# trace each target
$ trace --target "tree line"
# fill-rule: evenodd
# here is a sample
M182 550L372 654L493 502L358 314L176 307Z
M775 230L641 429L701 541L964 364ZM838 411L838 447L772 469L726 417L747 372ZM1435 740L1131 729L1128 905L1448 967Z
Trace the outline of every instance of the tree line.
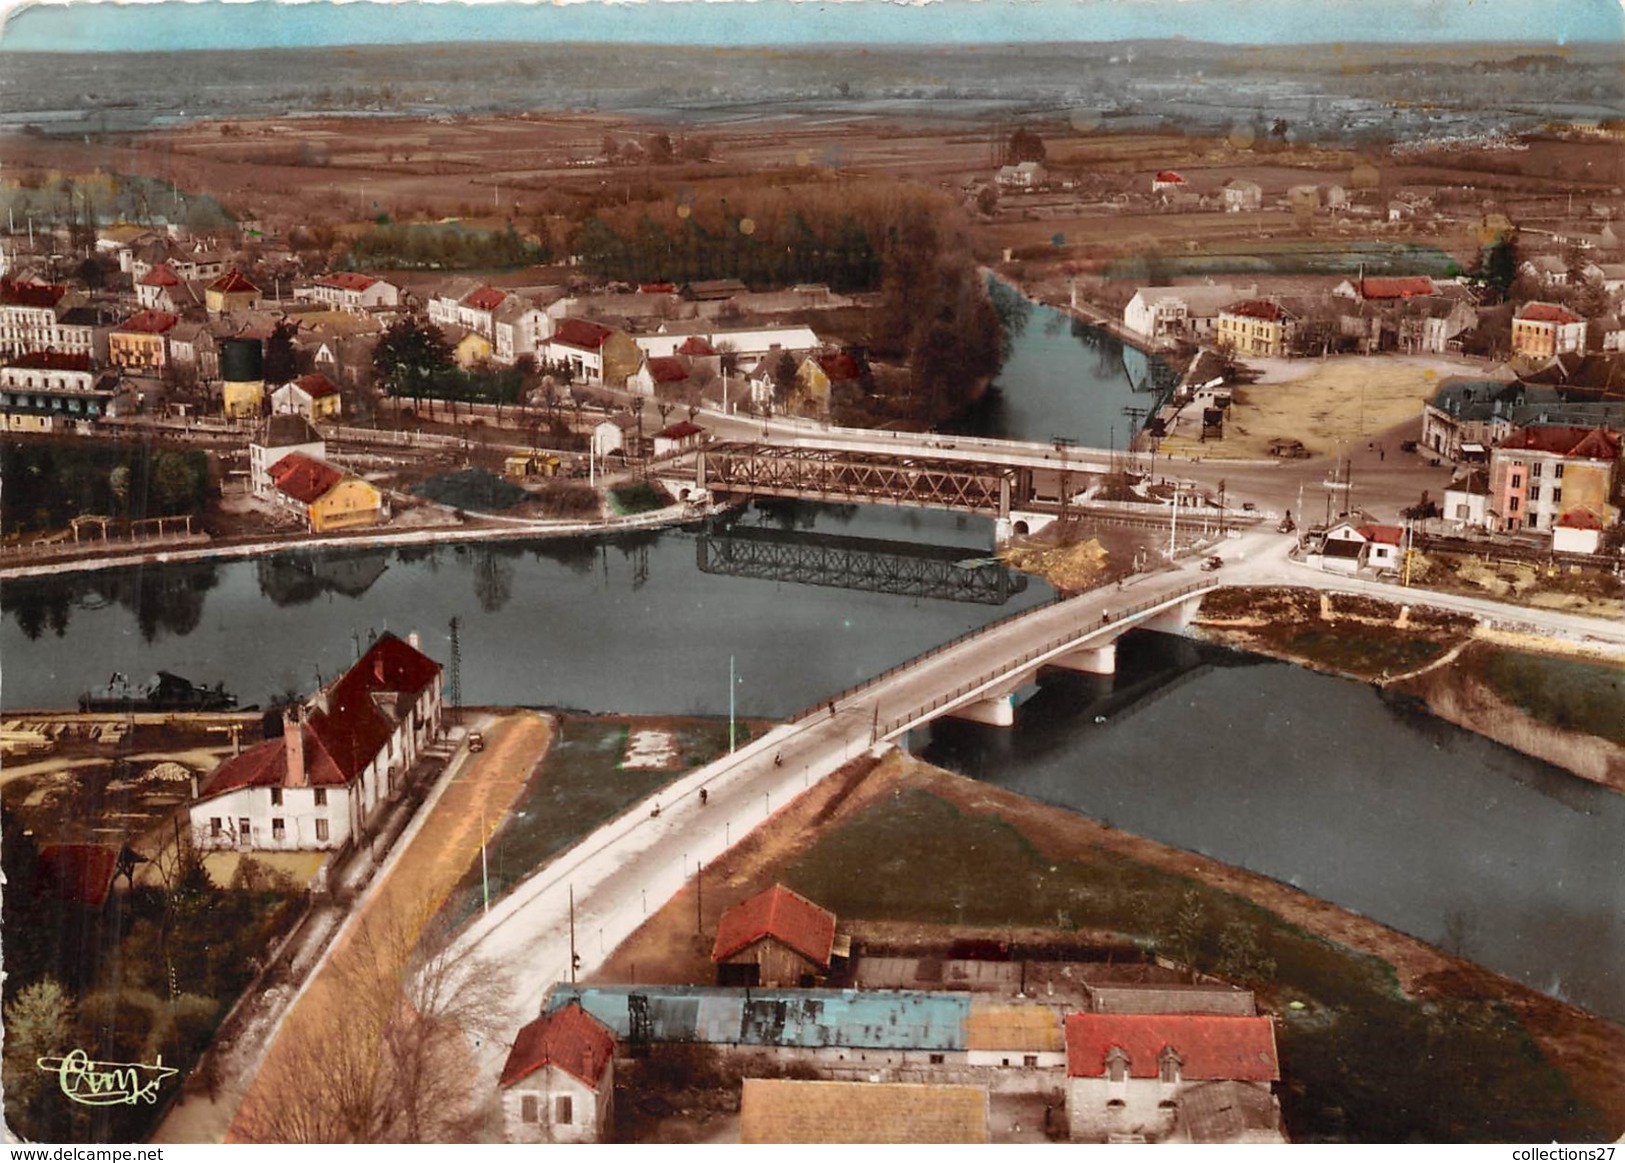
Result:
M544 244L521 237L511 224L503 231L475 231L443 227L398 224L382 220L371 230L352 241L343 268L363 270L410 268L425 269L478 269L518 267L549 262L552 256Z
M0 499L0 515L6 534L60 529L76 516L93 515L132 520L153 517L203 513L208 499L207 455L203 451L154 448L151 444L91 444L80 442L16 441L0 446L0 474L6 486Z

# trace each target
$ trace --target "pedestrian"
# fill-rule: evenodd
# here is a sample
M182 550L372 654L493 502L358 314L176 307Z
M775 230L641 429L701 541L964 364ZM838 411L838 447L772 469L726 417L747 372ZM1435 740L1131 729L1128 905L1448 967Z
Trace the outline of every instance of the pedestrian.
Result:
M708 790L702 787L699 792L699 802L702 807L706 805L708 801Z
M1385 461L1385 449L1379 447L1379 462Z
M836 717L836 709L834 701L831 701L828 706L829 713L831 718Z

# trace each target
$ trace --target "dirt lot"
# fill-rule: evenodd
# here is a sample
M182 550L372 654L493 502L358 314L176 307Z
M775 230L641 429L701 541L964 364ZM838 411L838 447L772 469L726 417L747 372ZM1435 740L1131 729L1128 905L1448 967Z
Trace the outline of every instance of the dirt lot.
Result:
M1292 930L1331 942L1357 965L1368 956L1387 966L1404 997L1432 1005L1499 1006L1512 1015L1583 1100L1600 1110L1612 1136L1625 1127L1625 1096L1617 1064L1625 1050L1625 1030L1415 940L1276 882L949 774L896 754L877 765L861 760L807 794L705 871L702 911L692 890L679 895L615 953L594 980L609 982L709 982L709 940L721 911L800 868L827 837L853 825L884 820L921 796L972 830L957 838L998 836L1014 828L1017 848L1033 860L1052 862L1051 875L1075 862L1115 861L1120 876L1170 877L1255 903ZM943 944L958 939L1010 935L1008 927L923 920L917 916L883 927L887 940ZM872 873L864 896L873 902L864 917L841 916L842 929L862 933L883 919L887 907ZM929 896L953 891L935 879L913 887ZM1043 891L1012 871L1013 891ZM1265 990L1266 1005L1282 1006L1286 995Z
M1390 356L1377 358L1350 356L1316 360L1246 359L1243 364L1262 373L1256 383L1237 389L1222 441L1199 443L1192 437L1180 436L1165 440L1160 448L1175 455L1200 455L1206 458L1258 459L1269 456L1269 442L1276 438L1299 439L1312 454L1335 454L1341 445L1360 443L1419 416L1423 402L1433 395L1441 379L1482 370L1439 357Z

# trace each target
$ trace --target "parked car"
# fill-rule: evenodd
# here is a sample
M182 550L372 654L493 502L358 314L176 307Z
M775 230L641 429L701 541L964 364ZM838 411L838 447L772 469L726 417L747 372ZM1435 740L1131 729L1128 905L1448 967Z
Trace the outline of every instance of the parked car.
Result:
M484 746L483 734L478 731L472 731L468 734L467 741L468 748L470 752L479 752L483 750Z

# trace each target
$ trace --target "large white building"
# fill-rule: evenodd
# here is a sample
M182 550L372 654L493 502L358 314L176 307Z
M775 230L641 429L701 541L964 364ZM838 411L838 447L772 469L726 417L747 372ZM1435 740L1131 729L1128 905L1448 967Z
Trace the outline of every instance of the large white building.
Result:
M284 713L283 737L266 741L219 765L189 809L192 833L201 847L261 851L337 850L361 833L378 809L401 789L408 771L439 730L441 714L441 668L413 645L385 632L347 673Z
M1180 339L1198 342L1212 335L1220 312L1226 307L1255 294L1255 288L1226 285L1194 285L1190 286L1156 286L1139 288L1124 309L1123 326L1148 341L1163 342Z
M400 288L384 280L357 272L337 272L317 278L310 286L296 288L294 295L296 299L319 303L335 309L361 314L370 308L399 306Z

